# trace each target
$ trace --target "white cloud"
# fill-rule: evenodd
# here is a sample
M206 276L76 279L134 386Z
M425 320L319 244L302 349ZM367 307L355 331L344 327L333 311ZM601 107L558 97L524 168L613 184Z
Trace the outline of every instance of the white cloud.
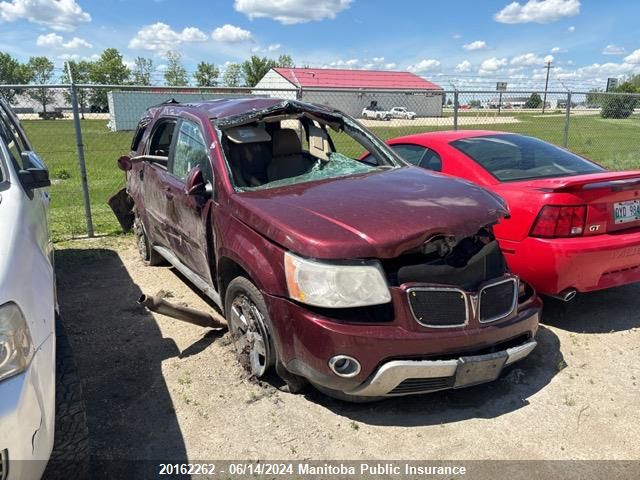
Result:
M11 22L24 19L30 22L46 26L55 30L74 30L79 24L91 22L91 16L82 10L75 0L9 0L0 2L0 20L7 22Z
M500 59L495 57L493 57L483 61L480 66L479 71L481 74L494 72L507 65L509 61L505 58Z
M571 33L575 32L576 28L575 26L569 26L567 30Z
M640 65L640 49L637 49L634 51L629 55L624 58L624 62L629 64Z
M386 63L384 66L385 69L388 70L392 70L396 68L397 66L397 64L392 62L390 63Z
M549 23L559 20L564 17L573 16L579 14L580 10L580 0L529 0L523 4L515 1L506 6L500 11L494 15L494 19L501 23L506 23L510 24L535 22L536 23Z
M470 71L472 67L471 63L467 60L464 60L464 61L458 64L455 69L459 72L466 72Z
M385 58L383 57L373 57L372 61L375 63L380 63L384 62Z
M235 10L245 14L251 19L264 17L271 18L283 24L296 24L335 18L338 13L348 8L353 0L315 0L311 3L306 0L235 0L234 5Z
M216 28L212 33L212 38L216 41L224 43L237 43L250 40L252 36L251 32L230 24L226 24L221 27Z
M545 57L541 57L533 53L527 53L519 55L512 58L509 63L512 65L520 66L524 66L541 65L547 62L552 62L554 59L553 55L546 55Z
M281 48L281 44L272 44L267 46L267 51L271 52L279 50Z
M568 50L565 48L557 47L553 47L550 51L550 53L554 54L557 53L566 53Z
M478 40L472 42L468 44L462 45L465 50L471 51L485 49L487 45L485 41Z
M414 65L410 65L407 70L414 73L419 73L424 72L431 71L438 68L442 64L438 60L432 59L424 59Z
M458 33L454 33L456 34L453 34L453 38L455 39L459 39L463 36L462 35Z
M605 55L623 55L627 53L625 48L624 47L620 47L612 44L609 44L603 49L601 53Z
M359 64L361 60L354 58L353 59L343 60L342 59L335 61L333 61L329 63L329 67L341 67L352 68Z
M73 37L73 39L63 44L63 47L69 49L88 48L92 48L93 46L92 44L85 40L78 37Z
M55 33L51 33L44 35L38 35L36 42L37 46L51 48L58 48L62 45L63 41L63 37Z
M80 48L92 48L92 44L91 44L85 40L78 37L73 37L73 39L65 43L62 36L55 33L50 33L45 35L40 35L37 37L36 44L41 47L50 48L61 48L74 50Z
M207 35L195 27L186 27L181 32L175 31L168 25L162 22L158 22L154 24L145 26L129 41L129 48L153 51L164 52L171 50L184 43L203 42L208 39Z

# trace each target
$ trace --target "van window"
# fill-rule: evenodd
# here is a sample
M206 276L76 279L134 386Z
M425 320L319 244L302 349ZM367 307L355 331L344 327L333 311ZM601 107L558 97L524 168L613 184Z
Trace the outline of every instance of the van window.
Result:
M202 133L198 124L188 121L182 121L179 128L178 136L176 140L175 152L173 156L173 164L171 170L174 175L184 180L191 169L196 166L200 167L206 179L211 181L211 168L207 151L207 147Z
M148 154L150 155L164 157L168 158L174 131L176 126L176 122L173 118L169 120L162 120L155 128L149 144Z

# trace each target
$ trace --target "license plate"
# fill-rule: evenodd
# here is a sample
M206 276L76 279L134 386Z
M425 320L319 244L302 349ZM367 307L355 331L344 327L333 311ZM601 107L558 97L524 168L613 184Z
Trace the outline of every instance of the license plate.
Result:
M636 221L640 220L640 200L631 200L622 202L614 203L614 223L619 224Z
M503 351L495 353L491 355L475 356L462 357L456 371L454 384L454 388L458 388L470 386L492 381L497 379L508 357L507 353Z

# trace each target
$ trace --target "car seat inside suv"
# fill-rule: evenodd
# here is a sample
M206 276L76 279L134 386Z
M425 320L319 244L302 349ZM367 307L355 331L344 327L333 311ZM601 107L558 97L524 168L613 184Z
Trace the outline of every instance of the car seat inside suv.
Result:
M290 128L279 128L272 131L272 153L273 157L271 162L267 169L268 177L268 181L274 181L301 175L308 172L314 164L316 160L308 153L303 151L300 139L296 131Z

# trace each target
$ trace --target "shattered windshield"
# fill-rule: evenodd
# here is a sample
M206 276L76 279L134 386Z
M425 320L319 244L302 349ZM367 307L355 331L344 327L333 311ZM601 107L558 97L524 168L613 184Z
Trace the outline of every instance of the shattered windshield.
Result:
M257 116L254 122L247 118L240 124L225 126L219 131L221 142L236 191L254 191L326 179L356 175L383 169L398 168L404 164L378 139L349 118L335 113L322 118L314 111L301 111L282 114L269 111L269 115Z
M317 160L310 170L306 173L299 175L270 182L260 186L252 187L246 187L243 189L249 191L267 188L272 188L319 180L341 177L370 172L380 167L368 165L360 161L357 161L342 154L336 152L329 154L329 160L325 162L321 160Z

